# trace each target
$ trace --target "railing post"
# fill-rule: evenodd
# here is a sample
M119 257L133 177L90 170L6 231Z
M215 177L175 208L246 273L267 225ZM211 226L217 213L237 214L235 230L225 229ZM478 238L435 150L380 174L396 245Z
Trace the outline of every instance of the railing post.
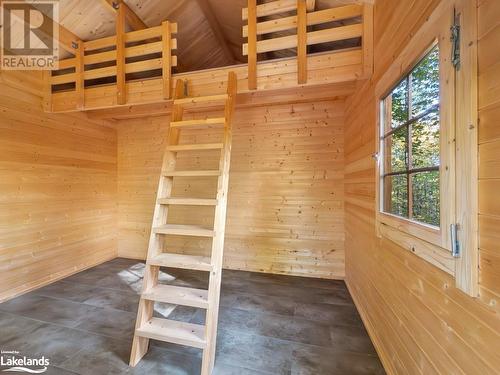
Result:
M162 24L162 69L163 91L163 99L170 99L171 95L171 89L172 85L171 81L172 61L171 53L172 49L171 36L171 25L169 21L163 21Z
M297 60L298 80L298 84L303 84L307 83L307 13L306 0L297 0Z
M257 0L248 0L248 86L249 90L253 90L257 89L257 4Z
M42 76L43 74L44 88L43 107L45 112L52 112L52 84L51 80L52 76L52 71L50 70L46 70L42 72Z
M362 30L362 45L363 67L363 77L368 78L372 75L373 71L373 5L366 3L363 5Z
M76 60L75 67L76 79L75 83L76 101L76 105L77 109L82 110L84 109L85 105L84 77L84 45L83 41L79 41L78 46L75 52L75 56Z
M116 76L117 98L117 104L122 105L126 103L126 87L125 64L125 8L122 4L122 0L118 0L118 9L116 13Z

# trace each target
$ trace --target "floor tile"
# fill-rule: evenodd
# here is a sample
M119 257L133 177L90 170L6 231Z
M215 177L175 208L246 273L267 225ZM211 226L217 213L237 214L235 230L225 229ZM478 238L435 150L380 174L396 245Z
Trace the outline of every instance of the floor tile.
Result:
M173 320L185 322L190 322L195 314L199 311L204 313L206 311L192 307L161 303L156 302L154 309L154 316L160 318L168 319Z
M291 370L291 375L318 375L322 374L327 375L384 375L385 372L380 362L376 356L367 355L338 351L331 349L321 348L303 345L297 347L293 352L293 360Z
M83 347L95 343L99 339L97 335L47 323L46 323L22 335L19 335L14 339L9 342L9 346L18 351L23 355L35 358L44 356L50 360L51 365L59 366L77 352ZM3 345L1 349L5 349Z
M292 298L286 297L277 297L269 298L264 296L245 294L239 294L234 300L231 307L236 308L241 310L261 312L262 313L268 313L293 316L295 311L296 303Z
M195 357L201 360L202 356L202 350L197 348L180 345L154 340L150 340L151 347L157 347L172 352L190 356Z
M363 327L362 321L354 305L333 305L322 303L298 303L295 312L295 316L298 317L319 322L326 324L347 325L351 325Z
M220 308L219 317L219 327L238 332L246 332L258 335L296 342L318 345L318 346L331 346L329 326L316 323L312 321L287 316L272 314L265 314L235 309Z
M352 326L344 326L339 325L330 327L330 331L332 344L332 348L341 351L345 351L354 352L362 354L369 354L376 355L375 349L364 327Z
M11 342L19 337L22 337L39 328L45 324L45 323L27 318L22 316L10 314L4 312L0 312L0 349L10 351L15 350L19 350L22 348L16 349Z
M215 363L213 374L216 375L271 375L272 373L248 369L244 368L234 365L230 365L222 363L220 361Z
M346 287L338 287L330 289L320 288L310 288L305 286L274 283L268 283L261 281L254 281L250 282L244 279L240 280L236 279L227 280L223 286L226 290L237 291L248 294L272 297L285 297L292 298L302 302L337 304L353 304Z
M75 302L82 302L93 295L94 287L90 285L81 284L70 282L63 281L59 281L36 290L32 292L32 294L49 297L56 298L64 299Z
M201 358L187 354L178 353L153 347L143 358L135 368L131 368L128 373L135 375L199 375L201 371Z
M90 305L100 307L110 308L120 310L136 313L140 297L137 293L124 290L119 291L107 288L99 288L95 287L90 290L89 296L88 294L81 302Z
M110 270L102 269L98 269L92 268L87 270L80 272L63 279L64 282L76 284L81 285L86 285L97 286L100 280L110 275Z
M291 343L283 340L223 329L219 329L216 361L220 361L223 364L233 365L237 364L241 367L258 371L267 372L277 375L282 375L289 374L291 369L293 348Z
M100 287L113 289L118 290L122 290L130 292L140 293L142 289L142 272L134 271L126 269L116 273L107 276L99 280L98 285Z
M90 313L94 312L96 308L86 305L64 300L30 294L27 294L6 302L0 305L0 310L14 314L16 314L45 322L57 324L64 326L71 327L78 325L81 320L87 319Z
M130 342L111 338L109 337L100 336L98 341L90 345L85 346L73 356L60 365L63 368L84 375L119 375L128 373L130 369L128 364L131 347Z
M81 320L74 328L117 338L130 338L133 334L135 326L136 314L134 313L105 308L95 308L95 310L88 314L85 319Z
M250 282L254 281L258 282L273 283L285 285L313 288L336 289L345 289L345 282L338 280L330 280L315 278L307 278L295 276L275 274L257 273L250 273L249 278Z
M71 371L53 366L49 366L48 370L43 374L46 375L75 375L78 373Z

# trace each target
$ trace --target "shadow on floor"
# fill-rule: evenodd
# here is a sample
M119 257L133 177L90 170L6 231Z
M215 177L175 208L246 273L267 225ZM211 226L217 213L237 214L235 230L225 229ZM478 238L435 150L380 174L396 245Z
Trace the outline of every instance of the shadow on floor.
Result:
M223 276L215 375L254 375L261 374L326 375L347 374L352 375L385 374L375 351L344 283L336 281L224 270ZM0 350L20 352L17 356L38 357L43 355L51 360L47 374L84 374L95 375L118 374L155 374L182 375L199 374L201 365L201 350L153 341L149 352L135 369L128 367L128 363L144 267L142 262L118 258L4 303L0 305ZM198 288L208 288L208 273L164 268L160 277L161 283ZM155 316L201 324L204 320L204 311L195 308L165 304L155 304Z

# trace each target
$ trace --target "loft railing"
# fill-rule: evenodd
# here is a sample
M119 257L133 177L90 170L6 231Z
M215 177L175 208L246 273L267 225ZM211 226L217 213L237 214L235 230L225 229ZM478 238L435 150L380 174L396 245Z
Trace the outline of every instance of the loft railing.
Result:
M257 55L287 49L296 49L297 63L297 84L306 84L308 79L308 69L307 65L308 47L313 45L359 39L359 45L354 47L362 50L362 55L363 76L371 75L373 57L372 52L372 45L373 5L369 4L361 5L355 3L348 5L333 8L314 11L315 0L281 0L268 2L258 5L256 0L248 0L248 7L243 9L242 18L248 23L243 28L243 36L249 40L243 46L243 55L248 55L248 89L253 90L257 89L258 66L257 61ZM282 32L293 34L281 36Z
M105 84L116 84L116 103L120 105L127 104L127 83L148 78L162 78L162 99L170 99L172 88L172 67L177 66L177 58L171 51L177 49L177 40L171 36L177 33L177 24L166 21L159 26L130 32L124 32L124 25L117 25L117 35L80 43L76 49L75 56L59 61L59 70L50 73L46 80L47 92L49 97L46 101L47 110L52 111L51 97L53 93L67 92L76 97L75 109L82 110L86 109L85 91L90 88Z

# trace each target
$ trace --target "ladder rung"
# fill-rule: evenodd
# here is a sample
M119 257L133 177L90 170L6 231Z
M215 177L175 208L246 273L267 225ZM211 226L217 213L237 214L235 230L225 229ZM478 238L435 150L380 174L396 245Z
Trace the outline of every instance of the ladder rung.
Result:
M162 285L160 284L153 287L149 290L143 293L142 294L142 298L148 300L179 305L205 309L208 309L208 290L199 289L168 285Z
M209 144L193 144L175 145L166 146L169 151L180 151L201 150L207 150L222 149L224 144L220 143L213 143Z
M214 95L204 96L194 97L179 99L174 100L174 105L185 105L202 103L206 102L221 101L229 99L227 94L220 94L218 95Z
M189 236L213 237L215 232L211 229L195 225L168 224L166 224L153 228L154 232L158 234L182 235Z
M210 118L206 119L190 120L176 121L170 122L170 126L174 128L179 127L201 126L208 125L224 125L225 123L225 118L221 117L223 118Z
M213 206L217 204L217 199L209 199L189 198L162 198L158 199L158 204L169 205L187 205L208 206Z
M169 177L188 177L219 176L221 171L217 170L191 170L189 171L169 171L163 172L163 175Z
M136 334L139 336L162 341L204 349L206 347L205 332L205 326L201 325L176 321L167 319L153 318L136 330Z
M188 255L184 254L166 253L161 253L147 260L147 264L157 266L164 267L168 267L193 270L204 271L212 271L213 268L211 264L210 258L202 256Z

